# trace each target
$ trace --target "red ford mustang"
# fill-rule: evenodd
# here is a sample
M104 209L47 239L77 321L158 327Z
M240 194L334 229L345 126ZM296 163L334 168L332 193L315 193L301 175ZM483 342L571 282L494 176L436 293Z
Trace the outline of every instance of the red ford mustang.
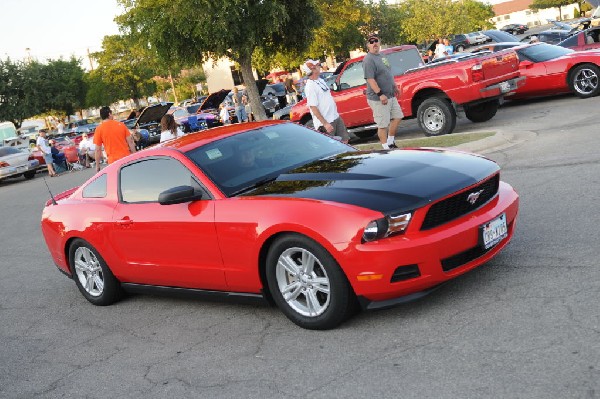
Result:
M72 278L85 298L95 305L108 305L119 299L123 291L153 290L261 298L274 301L290 320L302 327L312 329L334 328L361 307L368 309L385 307L424 295L441 284L489 261L505 247L513 235L518 211L518 194L507 184L501 181L497 164L480 156L436 149L409 149L385 151L359 151L330 137L290 122L270 121L228 126L190 135L135 153L106 167L81 186L55 196L47 202L42 214L42 230L53 260L60 270Z

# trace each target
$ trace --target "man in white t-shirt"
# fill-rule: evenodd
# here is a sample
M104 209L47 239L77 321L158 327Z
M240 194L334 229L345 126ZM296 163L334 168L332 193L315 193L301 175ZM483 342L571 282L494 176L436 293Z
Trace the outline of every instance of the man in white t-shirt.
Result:
M57 175L54 168L52 155L51 153L51 149L47 141L46 136L46 130L43 129L39 131L39 135L36 141L36 147L38 151L42 152L48 170L49 176L53 177Z
M314 127L317 130L331 135L340 137L344 143L348 143L350 137L344 123L337 110L337 107L332 95L329 87L325 81L320 78L321 66L320 62L315 60L309 59L301 67L303 71L307 76L304 88L304 93L312 116Z
M95 154L96 146L86 133L82 134L82 139L79 145L79 152L80 160L84 163L85 167L90 167L91 162L95 161Z

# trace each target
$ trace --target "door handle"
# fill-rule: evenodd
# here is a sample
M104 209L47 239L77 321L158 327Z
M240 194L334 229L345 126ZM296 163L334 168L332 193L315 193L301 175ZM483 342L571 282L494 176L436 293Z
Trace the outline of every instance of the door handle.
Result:
M133 224L133 220L132 220L128 217L126 217L122 219L116 221L117 225L122 226L128 226L132 224Z

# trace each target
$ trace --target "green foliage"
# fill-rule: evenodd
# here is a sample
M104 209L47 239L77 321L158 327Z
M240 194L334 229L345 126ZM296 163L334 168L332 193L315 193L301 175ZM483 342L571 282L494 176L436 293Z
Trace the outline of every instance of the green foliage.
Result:
M86 86L84 79L84 72L79 64L79 60L73 58L69 61L61 60L49 60L47 65L34 61L29 63L19 62L14 63L10 60L0 61L0 120L8 120L13 122L16 126L20 126L23 120L36 115L51 111L65 115L69 115L83 106L85 100Z
M183 66L196 65L199 60L216 59L226 57L238 63L249 94L253 109L257 110L258 119L267 118L262 108L252 72L251 57L256 48L260 48L268 57L291 48L301 51L311 43L313 28L320 23L320 16L312 0L303 1L291 0L233 0L223 1L201 0L120 0L126 11L116 20L123 29L130 32L138 32L149 41L164 64L174 61Z
M536 11L541 9L556 8L560 8L574 3L576 1L570 0L534 0L532 4L528 7L532 10Z
M494 15L492 6L475 0L465 0L457 3L451 0L408 0L400 5L401 12L404 17L404 23L401 29L407 39L414 42L421 42L431 40L435 38L452 34L466 33L492 27L489 21Z
M103 86L110 93L109 98L116 99L132 99L137 102L140 98L154 94L156 90L156 85L153 78L161 68L157 62L155 52L151 50L147 42L138 35L113 35L104 37L102 45L103 50L92 55L100 65L94 73L93 81L97 84L94 90L95 94L88 97L88 104L98 104L98 88Z
M361 47L365 45L364 38L368 33L377 32L383 43L390 44L401 44L407 42L402 29L404 22L404 16L400 7L393 5L388 5L385 1L369 0L367 7L370 13L370 17L362 29L363 34L363 39L361 43Z

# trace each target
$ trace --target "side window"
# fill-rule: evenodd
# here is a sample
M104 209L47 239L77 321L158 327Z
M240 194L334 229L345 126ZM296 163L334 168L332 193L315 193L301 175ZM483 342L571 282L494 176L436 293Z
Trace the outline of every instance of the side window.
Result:
M342 75L340 79L340 89L347 89L367 84L364 77L364 73L362 65L362 62L355 62L347 68Z
M416 68L423 65L423 60L420 54L415 48L411 50L399 51L384 55L388 60L391 66L391 71L394 76L403 75L407 70L411 69Z
M128 165L122 168L120 172L119 191L121 197L121 201L126 203L145 202L158 202L158 198L160 193L170 188L185 185L199 187L190 171L178 161L172 158L166 157L148 159Z
M578 35L576 35L569 38L563 42L563 47L573 47L577 46L577 41Z
M82 197L87 198L102 198L106 197L107 193L107 174L103 174L90 183L83 189L82 193Z

